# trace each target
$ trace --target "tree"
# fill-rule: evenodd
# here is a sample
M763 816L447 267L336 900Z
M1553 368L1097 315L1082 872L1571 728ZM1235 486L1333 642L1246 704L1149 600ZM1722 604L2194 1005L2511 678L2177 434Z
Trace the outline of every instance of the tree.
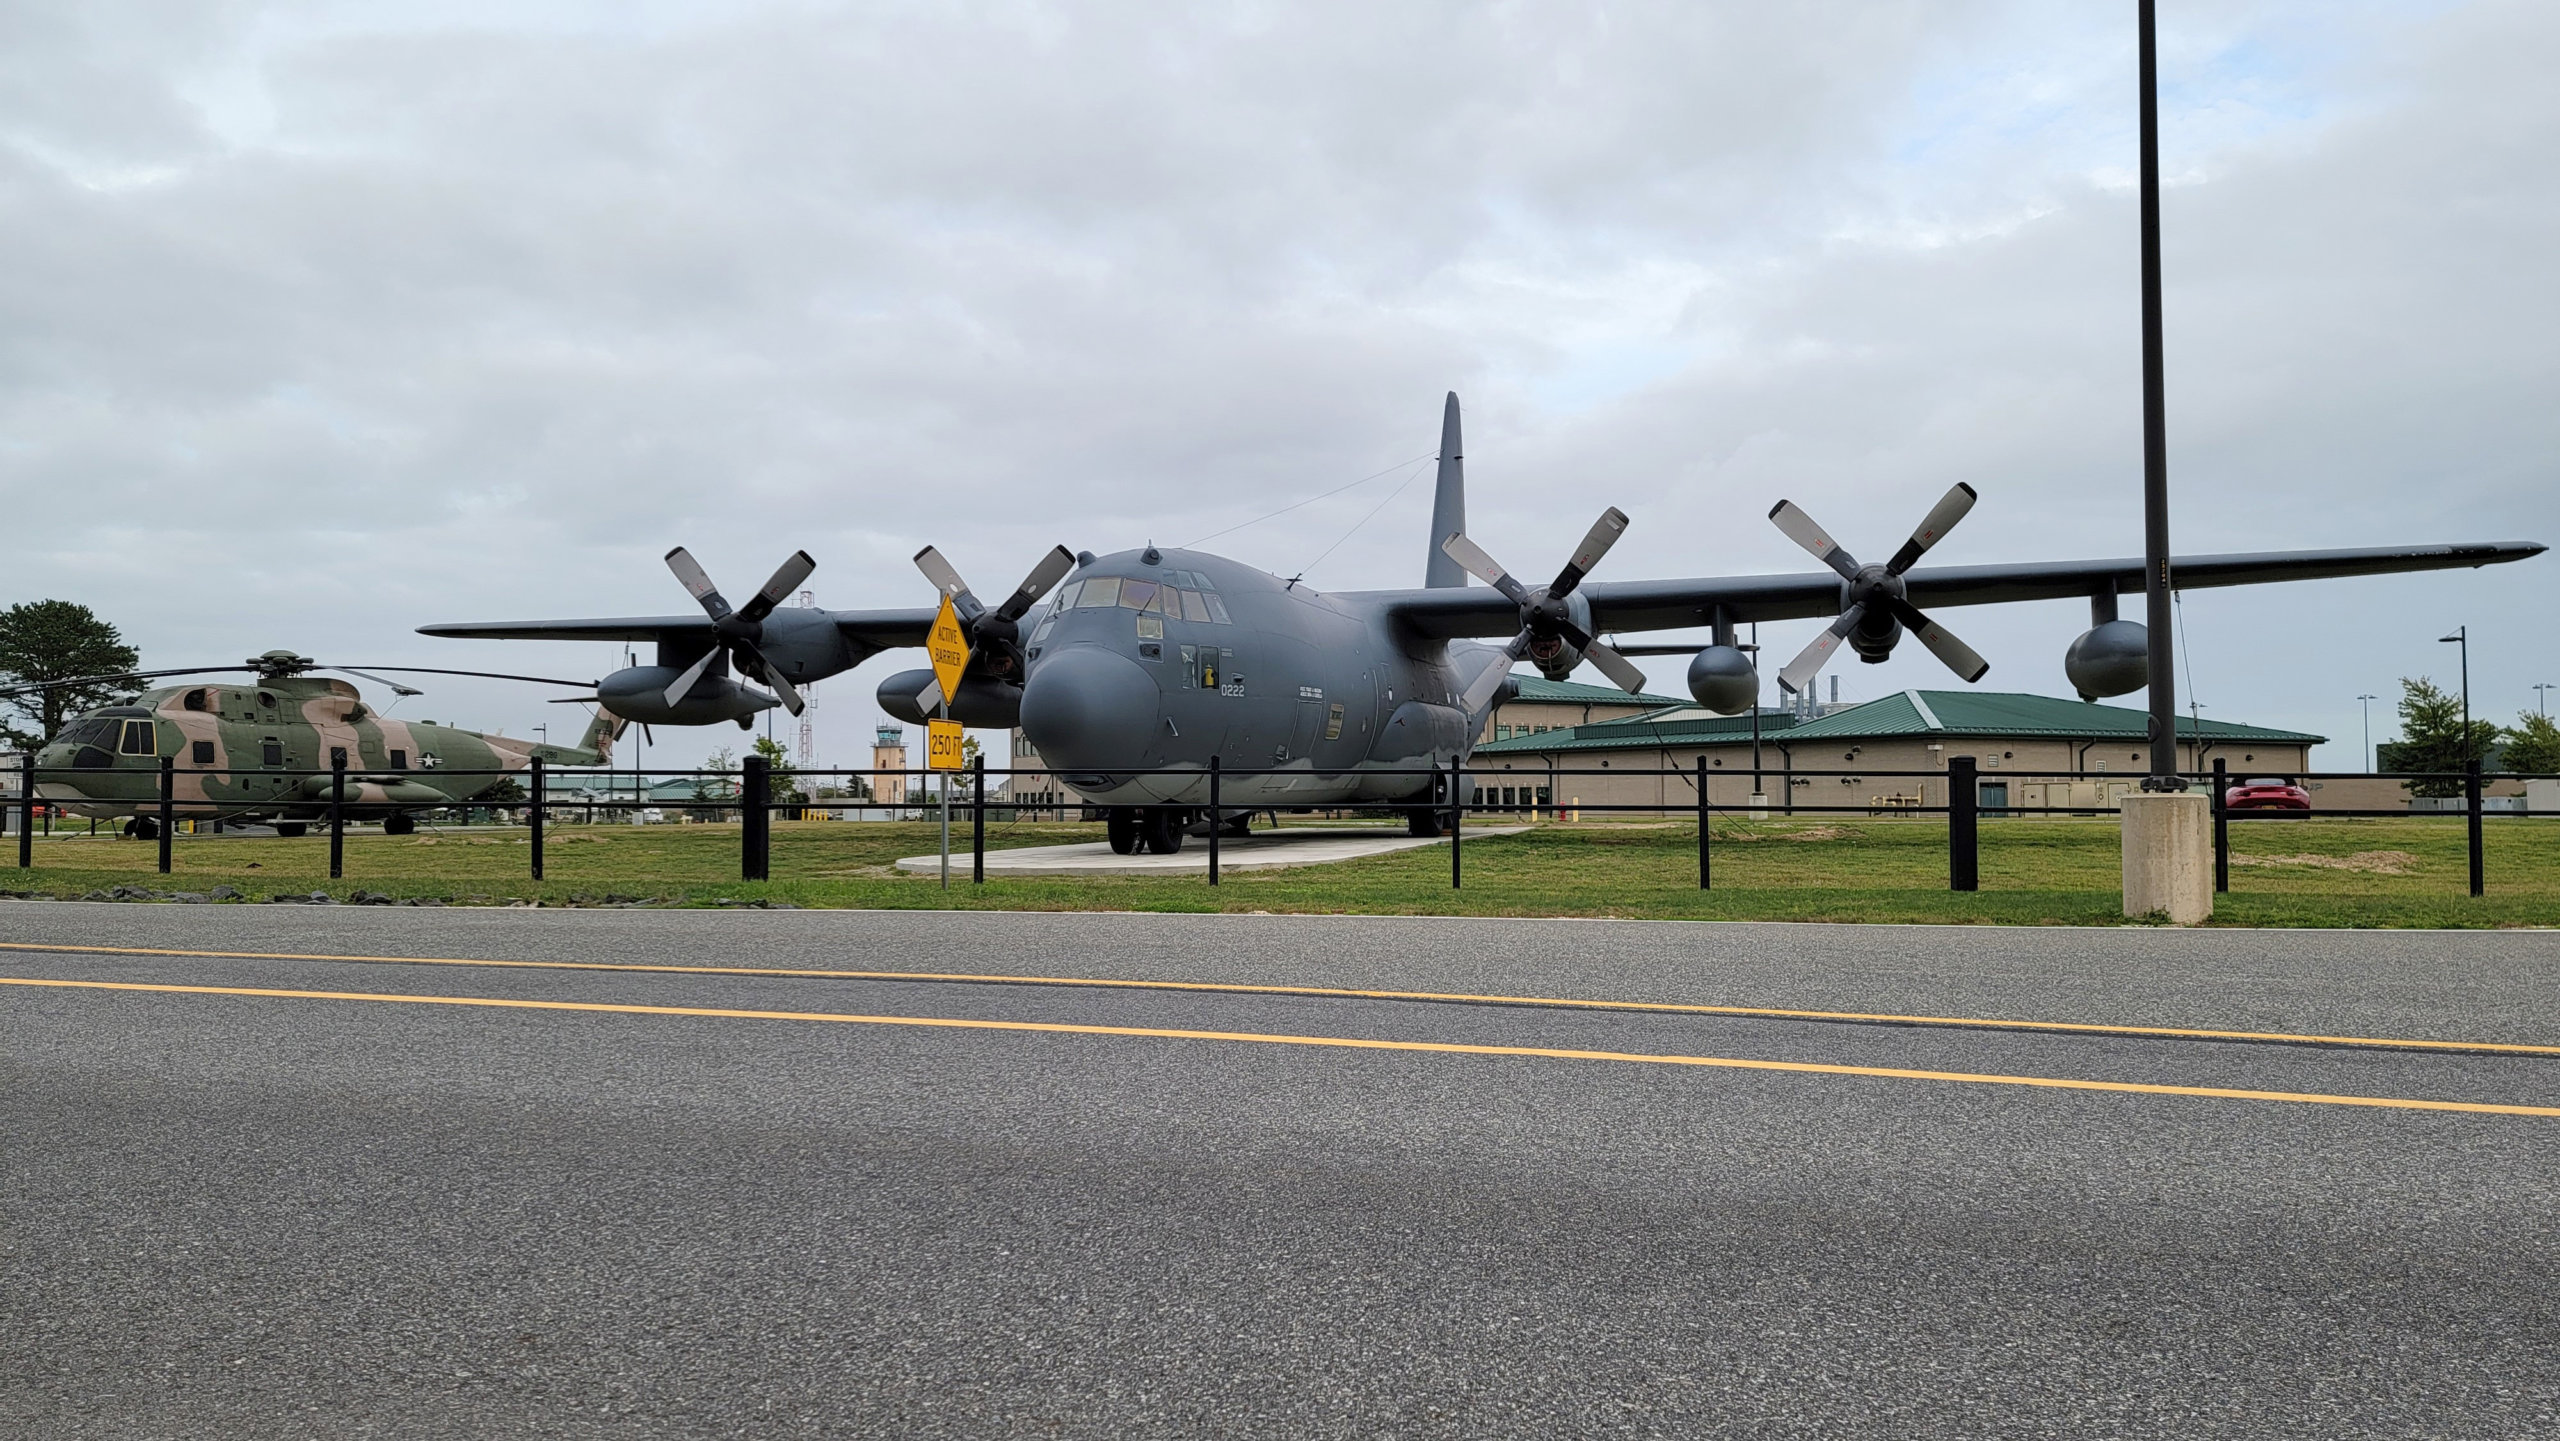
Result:
M2560 772L2560 723L2543 714L2528 712L2521 715L2518 725L2506 730L2502 768L2511 772L2534 773Z
M0 672L18 681L43 681L131 672L139 663L138 652L123 641L116 627L80 604L50 599L17 604L0 613ZM125 681L79 686L58 686L4 699L6 705L38 728L32 733L0 720L0 732L14 745L32 749L59 732L66 716L131 695L134 687Z
M2402 678L2403 693L2398 708L2403 738L2377 747L2377 762L2385 771L2461 772L2471 758L2487 761L2501 731L2494 722L2474 719L2466 740L2461 696L2443 691L2426 678ZM2414 796L2449 797L2464 794L2464 783L2457 775L2442 779L2409 781L2404 784Z
M786 748L771 737L760 737L753 742L753 753L763 757L768 763L770 797L775 804L801 804L808 799L798 783L796 770L790 763Z

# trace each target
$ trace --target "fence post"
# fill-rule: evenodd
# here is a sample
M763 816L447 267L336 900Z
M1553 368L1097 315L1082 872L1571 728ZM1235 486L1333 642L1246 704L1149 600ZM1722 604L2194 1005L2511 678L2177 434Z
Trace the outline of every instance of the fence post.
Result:
M531 759L529 767L530 782L528 819L529 827L530 878L539 882L545 878L544 827L546 788L546 773L544 759L537 755Z
M767 760L761 755L750 754L743 762L740 789L742 837L741 878L746 881L762 881L769 879L769 861L766 848L766 828L770 821Z
M1979 797L1975 756L1954 756L1948 762L1948 801L1950 864L1950 886L1953 891L1970 892L1978 890L1977 810Z
M331 759L331 784L329 808L329 879L336 880L342 878L343 870L345 754L334 748Z
M32 865L32 843L34 824L35 792L35 756L31 752L20 755L20 827L18 841L18 865L20 869L30 869Z
M160 759L157 832L158 848L157 863L159 874L171 873L174 823L173 789L174 785L174 758L165 756Z
M2215 861L2215 879L2214 888L2217 893L2227 893L2229 889L2229 862L2230 856L2227 801L2227 758L2215 757L2213 764L2212 791L2211 796Z
M984 884L984 853L986 796L984 755L982 751L974 760L975 782L973 805L973 884Z
M1209 810L1210 824L1208 836L1208 884L1213 887L1220 886L1221 836L1223 821L1221 808L1222 790L1222 760L1214 754L1209 761Z
M1711 816L1708 795L1707 759L1701 755L1697 760L1697 807L1699 887L1703 892L1711 888L1710 827Z
M2484 858L2482 769L2480 760L2475 756L2467 762L2465 779L2468 839L2469 892L2472 897L2484 896Z
M1462 880L1461 832L1464 809L1464 800L1461 789L1463 781L1462 762L1458 756L1453 755L1450 776L1450 826L1451 874L1453 890L1460 889Z

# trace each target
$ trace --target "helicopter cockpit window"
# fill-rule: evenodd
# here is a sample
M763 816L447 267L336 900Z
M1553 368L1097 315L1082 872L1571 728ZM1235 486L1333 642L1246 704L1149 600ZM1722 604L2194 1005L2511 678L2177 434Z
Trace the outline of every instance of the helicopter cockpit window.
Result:
M155 731L152 722L140 720L130 720L123 723L122 739L119 748L121 754L132 756L155 756L157 752Z

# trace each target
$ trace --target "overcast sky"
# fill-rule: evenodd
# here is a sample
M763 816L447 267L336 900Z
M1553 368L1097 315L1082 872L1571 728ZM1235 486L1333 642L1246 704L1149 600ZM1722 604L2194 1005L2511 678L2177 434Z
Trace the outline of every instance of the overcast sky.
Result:
M227 4L0 1L0 493L10 520L1 602L56 596L96 607L162 666L291 647L325 659L600 674L613 647L430 640L427 621L683 611L659 554L683 542L737 595L805 546L822 605L926 604L910 553L934 541L984 593L1008 589L1044 548L1181 544L1384 469L1383 478L1216 540L1210 548L1332 590L1419 584L1442 393L1465 402L1472 532L1513 568L1545 571L1608 503L1634 517L1602 578L1809 569L1763 516L1791 496L1863 555L1889 552L1948 484L1971 481L1983 503L1932 559L1961 563L2138 554L2141 491L2131 3L1563 4ZM2174 531L2181 552L2559 536L2560 6L2512 3L2168 3L2163 34L2167 334ZM2489 571L2197 593L2184 609L2203 714L2327 733L2322 764L2354 765L2360 694L2456 667L2436 637L2468 622L2479 711L2507 721L2560 673L2549 558ZM1993 665L1984 687L2068 694L2059 661L2087 614L2080 602L1947 612ZM399 711L521 734L571 713L524 688L457 681ZM818 688L822 756L861 765L891 654ZM1916 643L1885 666L1837 665L1848 698L1957 683ZM659 764L742 739L726 729L659 733ZM1812 635L1811 622L1767 629L1781 657Z

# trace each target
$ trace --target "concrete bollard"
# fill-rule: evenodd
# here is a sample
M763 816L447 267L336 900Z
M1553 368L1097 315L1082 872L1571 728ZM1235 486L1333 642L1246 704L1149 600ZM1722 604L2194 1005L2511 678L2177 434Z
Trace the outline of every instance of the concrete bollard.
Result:
M2124 915L2136 918L2164 912L2173 924L2194 925L2210 917L2213 907L2213 881L2210 797L2200 791L2129 794L2122 798L2122 863Z

